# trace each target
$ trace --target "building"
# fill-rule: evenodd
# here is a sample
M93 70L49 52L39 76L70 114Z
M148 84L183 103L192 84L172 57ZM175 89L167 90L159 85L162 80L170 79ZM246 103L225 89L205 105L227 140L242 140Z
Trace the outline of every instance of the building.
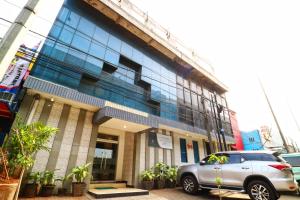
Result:
M253 131L245 132L241 132L242 139L243 141L244 150L262 150L264 149L264 145L263 145L259 130L255 130Z
M82 0L78 1L66 0L57 17L30 73L23 86L27 89L18 113L28 122L40 121L51 126L59 128L59 132L49 142L50 152L41 151L37 153L32 171L57 170L55 175L64 176L75 166L90 162L92 175L87 181L88 184L106 180L115 181L126 181L128 186L139 187L139 173L160 161L174 166L197 162L211 152L210 143L214 147L213 151L218 151L216 132L222 128L224 132L224 138L227 144L234 143L225 94L227 89L208 69L206 64L197 58L197 56L180 45L171 34L157 24L147 15L127 1ZM208 140L208 129L213 141Z
M231 110L230 109L229 114L232 128L233 136L234 134L235 144L231 146L233 147L231 148L238 150L244 150L243 140L241 134L241 132L239 128L237 119L236 114L236 112L235 112Z

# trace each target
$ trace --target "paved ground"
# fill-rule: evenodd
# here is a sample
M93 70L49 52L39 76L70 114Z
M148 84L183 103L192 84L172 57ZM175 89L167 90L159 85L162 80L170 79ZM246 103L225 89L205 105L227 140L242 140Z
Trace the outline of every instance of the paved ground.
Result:
M185 194L180 188L178 188L174 189L152 190L149 195L145 196L130 197L114 198L107 198L102 200L218 200L218 197L214 195L218 192L216 191L215 190L212 194L206 195L194 195L196 196ZM64 197L38 198L34 198L34 200L89 200L93 199L93 198L89 196L84 196L86 197L76 197L78 198L70 197ZM223 195L223 199L228 200L245 200L250 198L246 195L242 194L234 194L230 192L225 192ZM281 196L280 200L299 200L300 198L299 196L287 194ZM27 200L25 199L19 199L22 200Z

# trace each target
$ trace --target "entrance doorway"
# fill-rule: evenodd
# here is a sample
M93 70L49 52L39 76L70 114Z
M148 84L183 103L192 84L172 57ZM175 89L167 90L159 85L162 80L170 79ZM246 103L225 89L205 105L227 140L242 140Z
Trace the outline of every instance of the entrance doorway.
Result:
M115 180L116 176L117 159L118 145L118 136L103 134L98 134L95 151L92 170L92 181L102 181Z

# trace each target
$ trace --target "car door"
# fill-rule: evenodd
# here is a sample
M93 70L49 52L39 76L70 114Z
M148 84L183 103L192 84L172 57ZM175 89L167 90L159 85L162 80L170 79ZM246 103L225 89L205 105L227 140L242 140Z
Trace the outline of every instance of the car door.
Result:
M248 161L243 158L240 153L236 153L232 154L225 154L226 157L228 157L228 161L224 164L221 165L222 176L221 177L223 182L222 183L223 186L236 187L238 188L243 186L243 183L247 176L248 176L252 174L252 165L251 161Z
M216 175L216 171L219 167L219 171L221 169L219 165L216 163L210 163L208 162L209 158L209 156L208 156L201 161L200 160L200 164L198 172L199 182L202 185L216 185L215 181Z

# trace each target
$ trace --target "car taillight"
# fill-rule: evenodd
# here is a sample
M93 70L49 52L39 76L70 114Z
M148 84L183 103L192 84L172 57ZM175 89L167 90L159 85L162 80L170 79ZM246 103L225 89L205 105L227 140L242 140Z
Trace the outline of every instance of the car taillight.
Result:
M291 165L287 164L273 164L268 166L275 168L279 170L291 169Z

